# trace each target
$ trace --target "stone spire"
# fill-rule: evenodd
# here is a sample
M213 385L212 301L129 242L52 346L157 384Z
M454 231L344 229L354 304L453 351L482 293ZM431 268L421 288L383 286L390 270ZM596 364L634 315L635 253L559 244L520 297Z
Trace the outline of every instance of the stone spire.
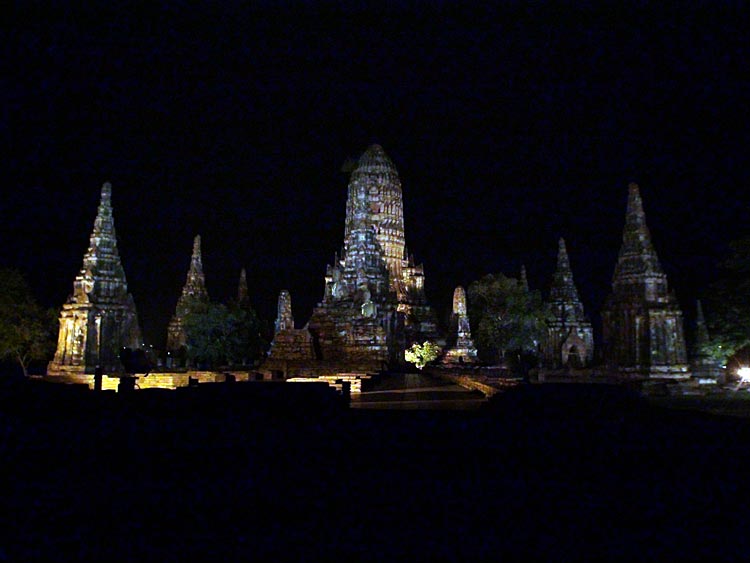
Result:
M176 351L186 344L186 336L183 325L185 317L198 305L208 303L209 299L205 284L205 277L203 271L201 245L201 238L198 234L194 239L192 257L185 284L176 306L175 313L168 327L167 350Z
M111 201L112 185L106 182L102 187L100 200L87 251L84 256L82 267L73 284L73 293L63 307L60 318L60 329L56 354L48 369L49 374L80 372L92 373L97 364L106 370L117 370L119 366L119 350L124 347L137 348L142 344L136 311L132 296L128 292L127 282L118 252Z
M520 275L520 279L519 281L522 289L527 292L529 291L529 286L527 277L527 273L525 265L522 264L521 267Z
M238 296L237 294L238 303L244 303L248 301L248 288L247 281L246 272L245 268L242 268L240 274L239 282L238 287Z
M477 352L471 337L471 332L469 320L467 312L466 293L462 286L455 287L453 298L452 321L456 328L456 340L455 345L447 350L443 358L443 363L449 364L462 363L466 362L471 363L476 361Z
M277 318L275 324L275 332L279 332L294 329L294 320L292 312L292 305L291 296L288 290L282 290L279 295L277 307Z
M550 294L550 301L554 309L560 309L554 313L564 312L565 316L570 318L570 320L577 319L583 320L584 317L583 306L581 302L575 285L565 242L561 236L558 245L557 267L554 274Z
M545 366L554 369L564 367L585 367L593 361L594 344L592 326L585 314L584 309L575 285L564 238L560 238L558 242L557 264L550 290L549 307L552 317L547 323L547 336L543 345L543 358Z
M630 374L641 377L670 378L683 379L689 377L681 311L673 292L669 290L666 276L659 262L646 221L639 189L636 184L630 183L625 225L623 232L622 243L612 280L612 291L602 310L602 325L605 359L610 370L622 374Z
M194 239L193 248L190 267L188 272L185 286L183 288L181 300L189 299L208 300L208 296L205 285L205 277L203 272L201 242L201 238L198 234Z
M701 301L697 299L696 306L696 324L694 346L696 353L700 353L709 343L710 339L704 315Z
M653 296L667 291L667 280L659 261L651 239L650 231L647 226L638 184L630 183L626 215L626 221L623 233L622 244L613 277L613 285L615 291L624 290Z

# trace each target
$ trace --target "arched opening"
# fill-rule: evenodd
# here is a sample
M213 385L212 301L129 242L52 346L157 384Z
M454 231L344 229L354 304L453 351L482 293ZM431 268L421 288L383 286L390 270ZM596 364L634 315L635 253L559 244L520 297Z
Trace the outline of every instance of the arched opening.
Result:
M568 367L575 368L582 368L584 363L583 358L577 346L571 346L567 352L567 361L565 362Z

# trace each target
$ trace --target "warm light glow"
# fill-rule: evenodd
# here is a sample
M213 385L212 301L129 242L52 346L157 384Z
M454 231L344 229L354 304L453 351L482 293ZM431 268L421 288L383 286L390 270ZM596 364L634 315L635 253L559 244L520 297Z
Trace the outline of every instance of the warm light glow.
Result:
M741 382L745 383L750 382L750 367L744 366L740 367L737 371L737 375L741 378Z

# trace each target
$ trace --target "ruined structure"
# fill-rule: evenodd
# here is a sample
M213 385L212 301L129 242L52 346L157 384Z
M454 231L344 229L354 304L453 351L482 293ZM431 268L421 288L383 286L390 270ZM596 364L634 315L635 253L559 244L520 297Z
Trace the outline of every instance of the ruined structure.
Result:
M713 358L708 354L707 349L710 344L710 339L702 307L701 301L699 299L696 304L696 323L694 339L690 361L691 372L694 379L703 384L724 383L725 377L725 370L719 361Z
M242 267L240 274L240 278L238 283L238 287L237 302L240 304L244 304L249 302L249 295L247 281L246 270Z
M397 310L405 315L405 337L408 345L415 341L440 340L435 313L427 303L424 288L425 277L423 264L415 264L414 257L408 253L405 241L402 189L397 169L380 145L371 145L360 158L350 178L346 208L345 237L345 249L355 230L368 228L374 232L374 240L380 247L387 270L389 289L396 294ZM346 258L342 252L342 257L334 267L343 266ZM362 206L361 215L357 211L358 206Z
M528 282L527 273L525 265L521 266L520 274L519 283L521 287L527 294L530 290Z
M682 314L673 291L669 290L666 278L654 249L646 222L638 186L630 183L623 240L613 277L612 292L606 302L602 312L604 357L608 367L612 372L639 377L683 379L689 377L683 327Z
M363 154L350 178L346 208L345 232L343 249L332 265L327 265L323 300L315 307L306 329L312 336L316 360L345 369L355 366L361 370L377 371L388 365L403 364L403 350L408 343L430 339L441 343L434 312L427 304L424 291L424 270L407 253L405 244L402 195L400 182L396 168L380 146L374 144ZM279 358L284 346L279 346L274 337L272 357Z
M74 281L72 294L62 308L56 353L47 370L48 375L57 375L93 373L98 365L106 372L122 371L118 356L123 347L135 348L142 346L141 335L134 300L128 291L127 282L118 251L111 202L111 184L105 183L101 190L101 198L88 249L84 256L82 268Z
M549 306L553 319L547 323L547 333L542 350L543 363L546 367L554 369L565 367L584 367L592 364L594 351L593 328L586 315L575 284L564 239L559 238L557 265L550 291Z
M477 361L477 351L471 337L471 332L467 309L465 289L459 285L454 291L451 325L456 331L456 339L452 346L446 351L443 357L443 363L449 364L464 363L472 363Z
M190 312L201 305L209 303L209 297L206 289L202 263L201 244L201 238L199 234L194 240L192 256L187 278L180 297L177 303L175 313L168 326L167 341L167 351L176 352L186 344L186 336L184 328L184 319Z
M269 353L270 360L296 361L315 360L315 355L313 345L312 336L306 328L296 329L292 312L292 303L289 291L283 290L279 293L277 312L277 316L274 327L274 336Z

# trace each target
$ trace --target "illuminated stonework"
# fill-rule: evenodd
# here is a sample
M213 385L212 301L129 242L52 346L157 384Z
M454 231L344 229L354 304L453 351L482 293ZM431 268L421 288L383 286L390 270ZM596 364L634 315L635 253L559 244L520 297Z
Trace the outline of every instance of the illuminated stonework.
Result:
M456 327L456 340L453 346L446 351L443 358L443 363L449 364L460 363L472 363L477 361L477 352L472 339L467 309L465 289L459 285L454 291L451 325Z
M269 358L273 360L291 360L302 361L315 359L312 335L306 328L296 329L292 312L292 304L290 292L284 289L279 294L276 320L274 328L274 336L269 353Z
M62 307L57 348L53 361L48 365L48 375L93 373L97 365L107 372L120 371L119 352L123 347L138 348L142 343L135 305L132 296L128 291L126 278L118 252L111 203L111 185L105 182L101 191L101 198L88 249L83 259L83 266L74 281L73 293Z
M382 250L383 258L388 271L388 283L397 300L397 310L405 315L405 337L407 344L429 340L443 343L438 331L435 313L427 303L424 286L425 278L423 265L415 263L413 256L409 255L405 243L402 190L399 176L394 164L379 144L370 146L360 158L350 178L346 210L345 241L349 238L357 221L363 221L374 232L375 240ZM362 218L355 217L357 205L364 205Z
M559 238L557 265L550 292L549 307L554 318L548 322L547 334L543 347L543 359L545 366L550 368L571 367L584 367L592 364L594 352L593 327L586 316L575 285L564 239Z
M667 280L652 244L649 230L646 224L639 188L636 184L630 184L625 228L623 234L623 241L612 282L613 290L602 311L604 355L608 368L613 372L651 378L689 378L683 326L682 314L673 291L669 290Z
M197 304L208 303L209 297L206 289L202 263L201 238L199 234L194 240L192 256L187 278L180 297L177 303L175 313L168 326L167 343L167 351L177 351L186 344L186 336L183 325L185 317Z
M323 301L315 307L307 327L315 339L317 349L322 360L364 364L369 364L373 370L379 370L403 350L403 343L398 341L396 332L391 329L403 326L401 315L396 311L395 293L389 282L389 272L382 248L377 239L371 219L371 212L374 207L370 199L371 190L365 182L350 183L347 209L346 234L341 258L332 266L327 266Z
M405 346L413 342L428 340L444 345L438 332L435 315L426 302L424 290L424 271L407 254L405 244L401 185L396 168L380 146L374 144L363 154L351 176L347 196L344 244L341 253L326 270L323 300L314 308L310 320L303 330L311 335L317 367L325 366L334 371L347 370L372 371L403 364ZM289 332L278 328L287 325L280 296L279 313L275 335L268 369L282 369L279 360L299 361L299 354L290 348ZM300 337L302 356L307 354L307 342Z

